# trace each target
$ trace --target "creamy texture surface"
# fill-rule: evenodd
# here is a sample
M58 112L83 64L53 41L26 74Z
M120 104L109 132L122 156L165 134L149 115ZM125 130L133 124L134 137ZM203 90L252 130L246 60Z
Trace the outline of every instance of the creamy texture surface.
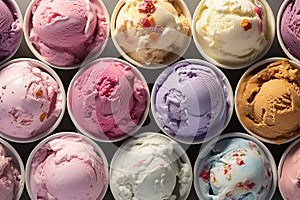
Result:
M147 65L154 64L160 64L167 60L171 56L176 56L181 55L190 39L190 20L184 11L183 4L185 3L178 0L126 0L124 5L120 8L119 12L116 18L115 27L114 31L112 31L112 35L116 40L118 44L127 55L136 61Z
M154 115L157 122L164 131L180 140L188 142L200 142L213 137L221 133L229 117L229 110L231 105L229 93L229 89L225 84L225 77L220 75L206 63L180 62L169 67L161 73L157 80L153 93L153 105Z
M109 59L101 59L92 64L93 65L81 73L74 81L69 91L70 108L75 120L82 129L100 139L106 140L119 138L129 133L138 127L145 114L148 102L149 94L147 85L131 66L120 61L108 58Z
M280 175L279 185L281 193L284 197L286 199L291 200L295 200L300 199L300 144L296 144L287 155L283 162L282 169Z
M262 200L269 199L272 186L273 175L269 161L265 153L259 146L259 145L252 141L247 139L236 137L238 138L226 138L218 141L205 155L201 155L198 166L195 166L197 171L197 183L196 187L199 189L199 193L202 198L208 200L234 200L238 199L253 200Z
M181 148L179 144L164 136L157 133L146 133L130 140L118 150L113 159L111 166L110 186L113 194L116 200L144 200L163 199L167 200L184 199L188 195L192 181L192 171L190 163L182 158L183 156L184 150L178 150Z
M61 91L57 82L52 76L38 67L35 63L28 61L24 61L20 60L12 63L0 70L0 133L9 137L19 139L29 139L43 133L51 128L55 123L62 111L62 105L63 103Z
M105 187L108 185L107 170L105 164L99 154L93 146L79 136L66 134L62 136L53 138L41 146L35 154L29 168L30 178L30 187L34 199L65 200L85 199L94 200L98 200L105 191Z
M85 58L94 50L99 51L101 46L103 45L107 38L108 21L102 8L97 0L80 0L76 1L72 0L37 0L32 9L32 16L30 28L29 39L42 57L50 63L59 66L66 66L75 65L84 61Z
M263 66L244 77L240 82L236 98L237 110L241 121L245 127L260 136L274 141L280 143L291 137L300 133L300 74L299 69L292 66L287 59L284 59L279 61L273 62L267 66Z
M240 1L232 0L203 0L194 17L195 35L194 35L206 54L221 64L230 65L241 65L254 60L264 51L268 43L269 31L266 22L267 18L265 10L263 6L259 1L251 0L238 0Z
M18 15L15 8L9 3L6 1L0 1L0 61L11 55L17 48L19 44L22 37L22 30Z
M12 158L6 155L6 152L1 143L0 144L0 199L3 200L14 200L19 190L21 178L20 172L16 167L12 161Z
M290 0L287 6L282 14L280 25L280 31L282 39L288 51L295 57L299 60L300 60L300 48L299 50L300 44L300 0Z

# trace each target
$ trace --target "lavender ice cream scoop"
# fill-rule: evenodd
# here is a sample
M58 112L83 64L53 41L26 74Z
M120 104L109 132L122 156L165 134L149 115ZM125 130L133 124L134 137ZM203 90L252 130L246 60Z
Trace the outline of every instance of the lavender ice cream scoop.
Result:
M232 90L224 74L214 66L206 62L198 60L186 60L175 64L164 70L157 80L152 93L152 111L156 121L160 127L165 133L174 137L180 141L190 143L197 143L206 141L221 133L224 128L227 124L232 114Z

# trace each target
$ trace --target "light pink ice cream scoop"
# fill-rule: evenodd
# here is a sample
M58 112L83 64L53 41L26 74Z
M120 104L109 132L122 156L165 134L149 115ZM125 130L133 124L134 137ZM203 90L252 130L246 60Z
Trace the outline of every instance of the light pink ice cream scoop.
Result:
M34 152L31 161L29 158L27 165L29 180L28 182L30 190L31 198L36 199L61 200L74 200L76 199L97 200L101 199L106 191L108 182L107 173L107 167L106 158L101 157L96 148L81 136L79 134L69 133L63 133L58 136L56 135L52 138L41 143Z
M44 133L53 127L62 112L63 108L63 92L56 80L47 72L42 70L37 64L32 61L22 60L15 60L10 63L0 71L0 134L12 138L19 140L26 139L24 140L30 139Z
M69 88L68 100L70 112L74 120L83 131L88 133L99 139L106 140L116 139L123 136L137 128L143 120L147 109L149 94L147 86L142 78L133 67L117 59L105 58L107 59L100 59L92 63L91 66L80 72L78 74L73 80Z

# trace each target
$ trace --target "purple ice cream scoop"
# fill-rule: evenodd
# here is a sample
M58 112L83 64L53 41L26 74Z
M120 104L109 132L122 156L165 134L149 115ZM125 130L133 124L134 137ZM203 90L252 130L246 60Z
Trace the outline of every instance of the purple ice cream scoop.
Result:
M232 90L225 76L214 66L204 61L196 60L186 60L173 65L164 70L157 80L152 93L152 112L157 123L164 132L169 135L182 142L191 143L198 143L206 141L221 133L224 128L227 124L232 113Z
M289 52L291 54L300 61L300 0L290 0L282 14L282 16L280 26L280 31L282 40L286 48Z
M21 26L20 17L17 12L16 9L10 1L0 1L0 61L1 61L15 53L15 52L19 45L21 41L22 35L22 30Z

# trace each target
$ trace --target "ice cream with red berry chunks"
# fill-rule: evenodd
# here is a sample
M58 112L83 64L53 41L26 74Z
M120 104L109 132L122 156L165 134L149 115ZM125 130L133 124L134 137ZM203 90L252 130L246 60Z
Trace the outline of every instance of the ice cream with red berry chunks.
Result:
M256 200L271 199L272 193L272 189L273 175L271 165L263 149L257 144L255 142L245 138L239 137L229 137L221 139L213 146L204 153L200 153L195 167L197 177L195 177L195 187L198 192L198 196L208 200L214 200L218 199L227 200L235 200L239 199Z
M192 20L184 2L180 0L124 0L119 3L119 10L117 6L114 12L115 20L112 16L112 36L114 40L126 55L137 62L147 65L154 65L163 63L171 57L181 55L189 43L191 34L190 21Z

